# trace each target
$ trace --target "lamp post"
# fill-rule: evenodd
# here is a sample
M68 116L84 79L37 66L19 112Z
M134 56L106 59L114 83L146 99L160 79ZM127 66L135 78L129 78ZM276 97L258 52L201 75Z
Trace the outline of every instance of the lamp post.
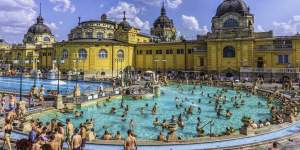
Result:
M77 86L78 82L78 64L80 61L78 58L74 60L73 61L74 65L75 69L74 67L75 71L76 79L75 78L76 84Z
M37 63L39 63L39 60L37 58L33 58L32 60L34 64L35 67L33 67L34 75L34 87L36 87L36 83L37 77L38 73L37 75L38 71L37 73L38 69L37 68Z
M117 78L119 78L119 63L121 63L121 83L123 86L123 64L124 58L122 57L117 57L119 58L115 58L114 60L117 64Z
M124 83L123 85L123 63L124 59L122 58L121 58L119 60L121 63L121 85L123 88Z
M64 60L63 59L59 59L59 56L58 59L53 61L53 63L57 65L57 95L61 94L60 93L60 64L63 64L64 62Z
M78 55L76 55L76 59L73 60L73 63L76 64L75 70L76 76L76 82L74 92L74 96L76 99L76 103L78 100L78 96L80 96L80 86L78 84L78 78L79 74L77 70L79 69L77 69L78 67L78 63L79 63L81 59L79 59Z
M23 71L24 67L22 65L28 64L30 62L27 60L23 60L22 58L19 60L15 60L12 62L16 65L17 64L19 64L20 80L20 86L19 91L20 97L20 101L22 101L22 91L23 77Z
M119 76L119 67L118 69L119 65L118 66L119 62L119 58L115 58L114 60L117 64L117 79Z

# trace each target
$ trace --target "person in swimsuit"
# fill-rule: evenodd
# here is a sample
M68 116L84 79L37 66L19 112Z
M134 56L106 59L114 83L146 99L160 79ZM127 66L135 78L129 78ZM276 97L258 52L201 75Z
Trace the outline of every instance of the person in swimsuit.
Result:
M70 123L70 119L66 119L66 141L68 145L68 147L71 147L72 143L72 138L71 137L73 134L73 126L71 122Z
M80 133L79 135L79 130L77 127L74 132L74 134L71 141L71 146L72 150L81 150L82 140Z
M133 135L131 130L128 130L128 136L124 143L124 149L127 150L136 150L136 140L134 136Z
M3 149L6 144L8 145L8 149L11 150L12 150L11 143L10 144L11 140L11 133L13 129L12 125L10 121L11 120L6 120L4 128L4 142L2 148L3 146Z

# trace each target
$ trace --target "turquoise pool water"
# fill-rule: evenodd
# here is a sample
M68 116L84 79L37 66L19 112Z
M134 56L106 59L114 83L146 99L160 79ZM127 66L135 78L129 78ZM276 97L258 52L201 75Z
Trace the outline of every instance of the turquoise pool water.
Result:
M20 78L0 77L0 91L5 91L10 92L19 93L20 87ZM106 83L99 83L83 82L79 81L80 89L81 87L82 92L86 92L95 91L101 84L103 87L110 86L110 84ZM45 89L45 93L48 90L57 90L57 80L37 79L36 84L38 88L42 85L43 85ZM60 81L60 93L64 95L72 93L77 82L73 81ZM29 93L29 92L34 84L34 79L30 78L23 78L22 85L22 92L25 93Z
M39 117L43 122L48 121L57 115L60 121L63 121L67 118L71 118L73 124L77 127L88 118L95 118L95 123L94 127L97 135L101 136L106 129L113 134L117 131L121 131L122 135L126 137L126 132L129 128L129 123L132 118L135 123L134 130L140 140L147 140L156 138L160 131L162 131L161 127L153 127L152 122L157 116L160 120L167 119L169 122L173 114L177 116L184 112L184 108L187 108L192 105L194 109L193 115L184 117L185 128L182 129L178 128L177 133L180 136L185 139L192 138L196 135L196 131L197 117L200 117L202 125L213 119L214 125L211 129L212 133L219 134L225 131L225 128L231 126L236 129L240 128L242 124L240 120L244 115L251 117L256 122L263 120L270 119L271 115L264 98L255 96L246 96L246 93L241 92L242 98L245 102L245 104L239 108L235 108L230 98L238 94L234 90L229 90L222 95L227 96L227 103L223 105L223 115L228 108L234 115L229 119L224 116L217 118L214 101L212 98L207 97L207 93L211 96L222 89L220 88L203 86L201 89L199 85L194 91L194 94L192 94L193 85L183 85L184 92L178 90L177 85L173 85L166 87L162 87L162 92L164 93L161 97L153 99L136 101L132 100L125 100L125 105L129 105L129 109L126 122L121 120L121 115L123 114L124 110L120 108L120 100L105 103L105 105L99 106L91 106L80 109L77 111L84 111L84 118L75 119L72 114L50 113L46 113ZM151 115L151 110L156 102L158 105L158 110L156 115ZM176 104L175 97L179 97L182 106L180 109L176 108ZM112 107L118 108L115 114L111 114L109 113ZM147 103L149 106L145 108L143 116L140 112L141 107L144 107ZM205 126L205 133L210 133L210 126ZM201 113L196 112L199 106L201 109ZM238 98L236 102L240 103L242 99ZM202 91L205 96L200 96ZM262 103L260 107L258 107L258 103ZM165 136L168 131L164 130ZM201 103L197 100L201 98Z

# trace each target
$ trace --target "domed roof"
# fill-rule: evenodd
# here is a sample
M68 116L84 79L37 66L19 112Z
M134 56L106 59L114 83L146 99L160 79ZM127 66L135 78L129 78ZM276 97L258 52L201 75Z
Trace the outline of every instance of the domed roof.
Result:
M166 16L166 10L164 6L164 4L161 9L161 14L155 21L153 25L155 26L153 27L157 27L159 26L163 28L172 28L173 26L173 21L171 19L170 20L168 16Z
M40 16L37 18L37 22L28 29L28 33L37 34L42 34L46 33L48 34L52 34L50 28L43 23L43 19L42 16Z
M126 21L126 13L124 10L124 14L123 21L119 24L119 28L120 27L124 30L129 31L127 30L131 29L131 27L129 23L129 22Z
M246 3L242 0L224 0L218 7L217 9L216 16L220 17L221 16L229 12L234 12L238 13L242 15L249 13L249 9Z
M107 15L106 14L102 14L101 17L101 21L103 21L107 20Z

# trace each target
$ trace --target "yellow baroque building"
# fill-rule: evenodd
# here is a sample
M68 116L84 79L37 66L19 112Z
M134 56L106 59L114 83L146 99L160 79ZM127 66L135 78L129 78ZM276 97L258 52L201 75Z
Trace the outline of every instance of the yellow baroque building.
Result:
M176 29L172 20L167 15L166 8L162 7L160 15L154 22L150 35L142 34L140 30L130 25L127 21L125 11L122 23L109 20L104 13L99 20L79 21L78 25L72 29L68 36L68 41L56 42L50 31L40 32L37 39L48 42L32 42L34 38L29 38L36 34L30 34L24 38L24 44L29 41L34 45L49 45L38 50L37 46L32 51L36 53L39 61L37 65L39 69L49 69L53 67L53 60L60 62L59 67L66 74L79 72L86 77L114 77L119 75L126 70L134 70L138 72L150 70L155 70L158 72L168 72L172 71L183 72L190 72L202 74L209 73L213 73L220 76L249 78L253 77L262 76L266 78L276 78L289 77L295 79L300 78L299 72L300 60L300 35L282 36L274 36L272 31L266 32L254 32L254 17L246 3L242 0L224 0L218 7L215 15L212 19L211 31L205 35L198 35L196 39L192 40L188 40L176 37ZM17 59L17 54L18 50L13 50L12 59ZM30 48L24 48L26 52L30 52ZM37 24L41 23L38 17ZM45 39L44 35L52 40ZM31 56L24 52L24 55Z

